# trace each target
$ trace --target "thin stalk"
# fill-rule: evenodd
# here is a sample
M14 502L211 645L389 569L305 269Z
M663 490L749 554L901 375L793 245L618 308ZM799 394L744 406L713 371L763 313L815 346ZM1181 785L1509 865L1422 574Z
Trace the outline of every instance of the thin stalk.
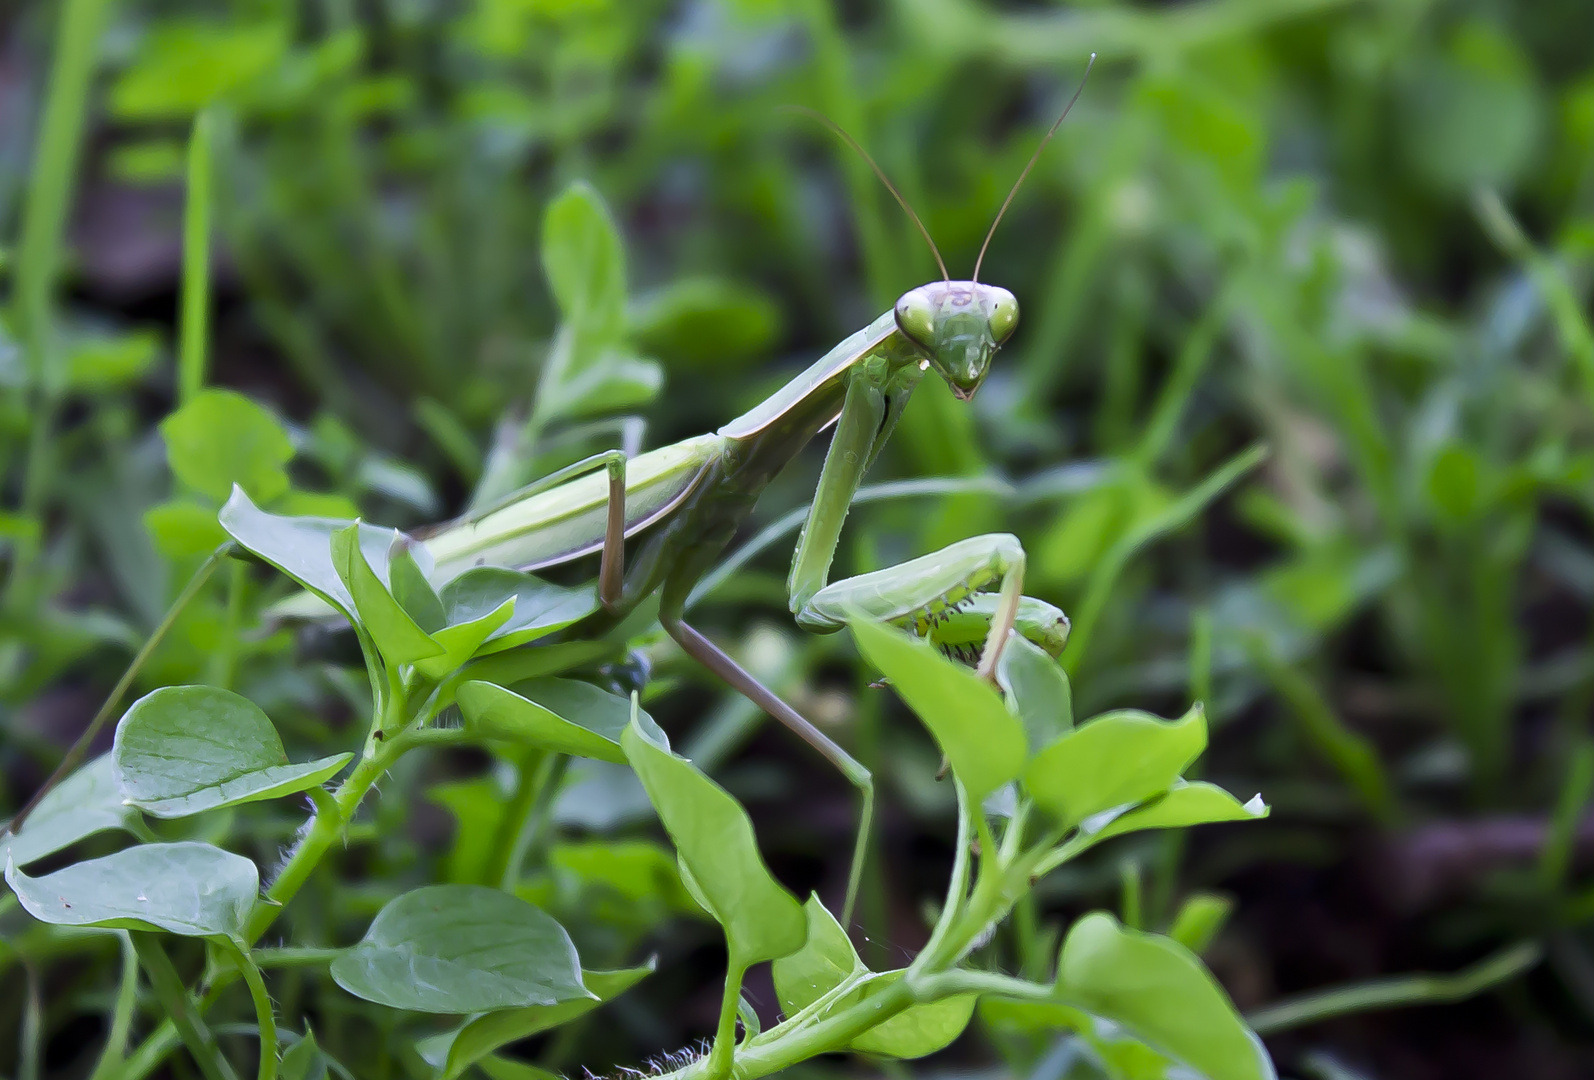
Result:
M942 910L929 940L921 951L921 955L932 953L939 948L961 915L967 898L973 825L966 792L962 784L954 779L957 797L958 813L957 835L953 866Z
M248 989L256 1014L259 1043L259 1057L257 1080L276 1080L278 1065L277 1034L273 1008L260 971L250 957L246 946L239 942L228 941L225 947L231 953Z
M708 1076L716 1079L730 1077L735 1051L735 1033L741 986L747 966L733 960L728 966L720 1016L712 1048L706 1060L708 1064Z
M546 785L556 754L532 750L517 765L515 790L498 823L488 861L483 872L482 883L507 890L513 887L512 877L518 875L518 865L513 865L515 850L530 820L542 789Z
M139 969L137 952L127 931L117 931L121 944L122 967L120 984L113 1011L106 1044L89 1080L113 1080L118 1076L125 1057L127 1042L137 1002L138 976Z
M43 1036L43 1009L38 972L31 962L24 965L26 988L20 1038L18 1073L19 1080L39 1080L39 1066Z
M209 110L199 114L194 123L188 150L187 169L187 192L184 221L179 371L179 402L188 403L203 389L206 379L209 311L210 304L209 283L212 182L212 130L215 122Z
M528 855L538 848L547 829L570 762L569 754L552 754L539 779L536 801L515 840L506 869L502 888L512 889L518 881Z
M220 1052L213 1035L206 1026L200 1012L164 949L158 932L131 931L133 944L157 998L206 1080L238 1080L235 1073Z

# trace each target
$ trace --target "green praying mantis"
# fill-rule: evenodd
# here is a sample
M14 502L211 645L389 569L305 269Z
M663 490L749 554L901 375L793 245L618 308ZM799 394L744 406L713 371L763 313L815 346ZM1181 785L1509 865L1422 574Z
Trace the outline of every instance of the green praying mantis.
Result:
M767 399L714 432L630 457L618 449L596 454L534 482L479 513L411 534L427 555L436 587L480 566L578 574L595 563L597 604L589 615L530 647L604 638L656 597L658 623L686 654L812 745L860 790L862 808L845 901L844 922L853 910L870 833L874 795L871 772L689 623L684 616L692 590L714 566L749 516L765 487L822 431L835 428L812 503L798 539L788 581L789 607L799 626L817 633L835 632L860 615L909 629L993 680L1011 632L1019 633L1055 657L1067 642L1069 622L1060 609L1022 594L1026 553L1009 533L976 536L892 567L833 582L828 579L845 519L865 473L887 443L918 382L932 369L964 403L982 387L997 351L1016 330L1020 312L1012 292L977 280L986 250L1012 200L1083 90L1083 82L1036 148L994 217L968 281L954 281L924 224L861 145L821 116L869 164L929 243L943 278L904 293L892 308L852 335ZM15 818L15 829L54 781L54 776Z
M560 634L562 641L602 636L656 594L659 624L688 656L793 731L837 767L860 792L863 806L843 913L850 916L869 839L874 793L871 772L689 623L684 616L691 591L727 549L769 482L822 430L835 428L812 503L797 543L787 585L790 609L800 627L816 633L834 632L859 615L910 629L955 656L975 662L980 676L993 680L1002 651L1015 630L1054 656L1065 647L1069 624L1061 609L1022 594L1026 555L1017 538L1007 533L976 536L895 566L834 582L828 581L842 526L865 473L882 450L921 378L932 369L964 403L980 390L998 350L1016 330L1020 311L1012 292L977 280L989 242L1017 191L1082 91L1084 82L1041 141L997 212L968 281L953 281L926 227L869 155L843 131L830 125L872 167L929 244L943 279L905 292L890 310L853 334L764 401L716 431L630 458L617 449L593 455L516 492L492 508L422 534L439 583L482 565L538 572L597 557L598 611Z

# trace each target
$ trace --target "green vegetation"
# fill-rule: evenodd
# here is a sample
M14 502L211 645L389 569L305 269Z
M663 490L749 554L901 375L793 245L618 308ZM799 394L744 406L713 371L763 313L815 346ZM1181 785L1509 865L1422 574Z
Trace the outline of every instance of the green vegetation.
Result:
M1594 339L1588 297L1594 242L1594 11L1572 0L1185 0L1181 3L753 0L57 0L0 14L0 667L3 800L26 824L8 836L0 928L0 1074L37 1077L519 1078L643 1068L689 1080L943 1067L1051 1079L1163 1077L1582 1075L1594 1013L1594 882L1583 859L1594 776ZM921 216L956 278L969 274L993 216L1095 52L1092 80L994 236L979 277L1016 295L1023 318L970 403L927 375L852 502L831 577L890 570L975 535L1012 533L1027 554L1022 591L1073 619L1060 660L1015 636L990 679L854 609L842 633L806 635L787 607L787 555L819 487L827 433L774 479L723 560L682 600L692 623L874 775L876 822L848 921L858 800L843 775L692 660L647 606L595 634L597 562L530 575L485 567L440 580L413 533L608 450L636 453L716 430L938 273L931 252L862 159L791 104L819 111L859 140ZM991 602L938 629L947 652L978 659Z

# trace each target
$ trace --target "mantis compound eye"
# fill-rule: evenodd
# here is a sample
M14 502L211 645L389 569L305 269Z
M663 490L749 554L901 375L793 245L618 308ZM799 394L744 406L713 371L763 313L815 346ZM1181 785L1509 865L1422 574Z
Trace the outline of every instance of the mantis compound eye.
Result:
M900 297L895 309L895 318L900 331L921 348L930 349L934 344L936 306L922 290L915 290Z
M1005 343L1015 330L1018 323L1019 315L1018 306L1013 295L1004 289L987 286L989 298L989 322L992 336L997 346Z

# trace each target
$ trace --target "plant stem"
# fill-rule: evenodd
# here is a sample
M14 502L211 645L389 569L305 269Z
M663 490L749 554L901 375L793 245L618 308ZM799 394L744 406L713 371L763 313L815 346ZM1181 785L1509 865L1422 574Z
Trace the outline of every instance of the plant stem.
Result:
M209 255L211 220L211 148L212 114L208 111L200 113L194 122L187 158L187 192L184 220L179 370L179 401L185 404L193 399L204 386L206 376L209 304Z
M515 790L497 825L489 857L482 874L482 883L497 888L510 889L513 885L512 877L518 872L518 866L512 866L514 853L521 835L529 822L549 773L555 754L534 750L528 752L517 765Z
M89 1080L112 1080L119 1072L123 1062L137 998L138 980L138 959L136 951L127 931L118 931L122 948L122 969L120 985L105 1046Z
M233 954L234 961L248 988L256 1014L259 1044L259 1059L257 1080L276 1080L278 1066L277 1037L273 1007L259 970L249 955L246 946L239 942L228 941L226 948Z
M158 933L132 930L131 935L134 947L158 999L206 1080L237 1080L236 1075L221 1054L212 1034L206 1026L198 1009L163 947Z
M715 1080L730 1077L735 1053L736 1034L735 1030L741 986L747 966L733 958L728 965L720 1017L712 1048L707 1058L707 1076Z

